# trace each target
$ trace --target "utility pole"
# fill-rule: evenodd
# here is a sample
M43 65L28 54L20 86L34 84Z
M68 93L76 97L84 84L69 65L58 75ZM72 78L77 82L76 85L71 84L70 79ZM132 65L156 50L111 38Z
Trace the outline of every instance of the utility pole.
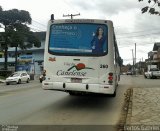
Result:
M135 65L136 63L136 42L135 44Z
M132 69L133 67L133 74L134 72L134 57L133 48L132 50L132 54L133 64Z
M79 16L80 14L81 13L77 14L72 14L64 15L63 13L63 17L71 17L72 20L73 18L73 16Z
M8 39L6 35L4 39L5 40L4 47L4 60L5 58L4 63L4 69L7 70L8 70L8 55L7 57L8 53L8 49L7 40ZM7 26L5 24L5 28L4 29L6 34L7 30Z
M141 75L142 69L142 62L140 58L139 67L139 71Z
M135 44L135 76L136 74L136 42Z

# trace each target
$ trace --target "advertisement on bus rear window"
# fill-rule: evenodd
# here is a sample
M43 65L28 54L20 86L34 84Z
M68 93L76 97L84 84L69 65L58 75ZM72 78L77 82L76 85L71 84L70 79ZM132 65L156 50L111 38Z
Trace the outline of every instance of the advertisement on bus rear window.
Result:
M66 23L68 24L55 24L51 25L50 31L49 46L49 52L56 54L73 55L102 55L107 54L108 48L107 50L108 44L108 30L107 25L101 24L81 24L83 23L77 24L70 24Z

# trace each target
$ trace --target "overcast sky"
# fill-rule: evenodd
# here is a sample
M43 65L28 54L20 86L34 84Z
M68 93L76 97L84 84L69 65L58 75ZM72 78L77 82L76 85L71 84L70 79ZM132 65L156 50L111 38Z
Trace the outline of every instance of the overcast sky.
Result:
M31 28L35 31L45 31L46 29L47 22L50 18L50 16L53 12L55 15L55 19L64 19L63 14L75 14L80 13L81 15L74 18L100 19L112 20L114 24L118 45L121 57L124 59L124 64L128 64L128 63L132 64L132 49L135 49L135 42L137 46L137 61L143 60L144 60L148 57L147 53L152 50L155 42L160 42L160 16L155 16L148 14L141 14L141 8L147 4L147 0L144 2L138 2L138 0L0 0L0 6L5 10L16 8L16 9L29 11L32 18L32 24Z

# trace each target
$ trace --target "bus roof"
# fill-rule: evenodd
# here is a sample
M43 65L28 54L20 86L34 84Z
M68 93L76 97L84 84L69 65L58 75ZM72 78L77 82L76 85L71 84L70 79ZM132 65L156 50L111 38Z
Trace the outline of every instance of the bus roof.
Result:
M55 23L98 23L105 24L109 23L113 24L111 20L107 20L97 19L58 19L56 20L50 20L48 21L52 23L50 24Z

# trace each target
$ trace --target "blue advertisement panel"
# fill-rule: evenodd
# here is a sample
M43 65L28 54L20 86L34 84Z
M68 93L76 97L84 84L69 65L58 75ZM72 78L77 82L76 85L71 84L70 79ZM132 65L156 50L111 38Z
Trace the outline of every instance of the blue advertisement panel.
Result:
M17 65L16 70L19 71L25 71L30 72L31 66L32 65L27 64L29 65Z
M34 63L33 56L31 55L21 55L18 60L18 64L16 68L17 71L27 71L29 73L34 73Z
M53 24L51 27L50 37L49 44L49 50L54 53L79 54L102 54L107 53L108 31L108 29L106 25L100 24L91 24L85 23L87 24L81 24L83 23L78 24L72 23L74 24Z

